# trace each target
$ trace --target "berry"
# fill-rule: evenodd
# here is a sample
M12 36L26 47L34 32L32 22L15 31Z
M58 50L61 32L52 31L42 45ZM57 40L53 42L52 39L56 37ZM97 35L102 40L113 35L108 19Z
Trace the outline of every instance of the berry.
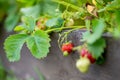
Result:
M68 56L69 53L66 51L64 51L63 54L64 56Z
M83 48L81 51L81 56L83 57L87 56L87 58L91 61L89 62L94 63L96 60L87 49Z
M37 24L38 29L45 30L46 28L45 24L47 20L47 18L41 18L37 21L36 25Z
M88 53L87 49L83 48L80 53L81 53L82 58L83 57Z
M62 49L63 52L66 51L69 53L71 53L73 48L73 44L71 43L66 43L64 44L63 44L61 49Z
M87 57L83 57L81 58L76 62L76 66L79 70L80 71L83 73L86 73L88 70L90 65L90 61Z
M39 21L37 21L37 26L40 26L41 24L41 22Z
M70 27L68 26L73 26L74 24L74 20L72 19L68 19L65 25L65 26Z
M88 51L87 56L91 63L93 63L97 60L96 59L92 57L91 52L90 54Z

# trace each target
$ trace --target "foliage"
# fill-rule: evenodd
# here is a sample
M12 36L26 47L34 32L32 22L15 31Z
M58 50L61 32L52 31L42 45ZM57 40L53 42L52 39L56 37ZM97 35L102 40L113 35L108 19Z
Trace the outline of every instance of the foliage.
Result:
M42 58L46 57L48 52L49 52L50 43L48 42L50 41L49 37L46 33L41 30L37 30L39 31L35 31L32 35L33 36L30 36L27 40L27 47L29 48L33 55L34 56L37 58Z
M7 38L4 44L7 55L7 59L8 57L10 61L15 61L16 59L16 61L20 59L20 51L28 36L29 35L23 34L14 34L16 35L12 35Z
M92 54L94 58L98 59L102 54L104 51L105 46L106 48L105 40L102 38L99 39L95 42L93 44L89 44L87 45L88 49Z
M36 57L37 58L42 58L47 56L47 53L50 51L48 50L50 46L49 40L50 41L49 37L44 31L40 30L38 30L34 31L35 24L35 20L31 17L24 17L23 22L24 22L24 26L18 27L17 25L18 30L18 32L20 28L21 30L21 27L25 28L23 30L24 32L17 34L12 35L8 37L5 41L4 46L4 48L7 54L7 59L8 57L9 61L18 61L20 58L20 52L22 47L24 43L26 43L28 48L29 48L32 53L32 55Z
M5 16L7 16L5 20L5 27L6 31L10 32L10 30L11 32L18 23L19 22L22 15L27 16L31 16L36 18L42 15L53 15L55 13L55 10L54 9L58 6L54 3L53 5L53 2L49 0L31 0L33 1L25 0L1 0L0 3L0 22L4 20ZM54 11L52 11L50 10L54 10Z
M53 18L49 20L46 22L46 26L50 28L54 28L61 27L63 22L65 21L63 19L58 17L59 18Z
M85 33L84 32L83 38L87 43L92 44L101 37L106 25L105 24L104 19L97 19L99 20L94 20L92 23L92 32L88 31Z
M32 0L31 2L28 0L17 0L17 3L13 3L16 4L20 4L15 9L10 7L11 8L8 12L8 16L5 21L5 25L8 30L10 32L19 21L21 18L21 22L20 25L16 26L14 30L20 33L14 34L10 36L6 39L4 44L4 48L7 54L8 59L11 61L18 61L20 58L20 52L22 47L24 43L26 43L28 48L31 52L33 56L40 59L46 57L49 52L50 42L49 34L54 31L59 32L65 29L70 29L68 30L62 34L60 34L60 37L58 41L59 43L59 47L61 48L62 43L67 42L68 42L67 36L72 31L84 28L87 30L83 35L83 39L80 41L84 41L84 45L83 46L87 47L87 48L95 59L99 62L98 60L100 60L103 53L106 46L106 44L105 40L102 36L105 32L109 33L114 36L112 37L119 38L120 36L120 9L120 0ZM68 24L70 25L65 25Z

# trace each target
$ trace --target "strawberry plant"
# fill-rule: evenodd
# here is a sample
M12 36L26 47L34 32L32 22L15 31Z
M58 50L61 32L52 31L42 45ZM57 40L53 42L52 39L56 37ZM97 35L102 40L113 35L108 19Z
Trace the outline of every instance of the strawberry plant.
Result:
M106 46L106 42L104 38L103 39L103 34L106 33L111 35L115 38L119 38L120 36L120 15L119 17L120 11L120 0L68 0L39 0L32 0L31 2L27 0L17 0L19 4L23 6L17 10L21 12L20 17L21 21L20 25L16 26L13 30L19 33L11 35L5 40L4 47L8 59L13 62L14 61L18 61L20 58L20 52L22 48L22 47L25 43L33 56L39 59L46 57L49 52L50 42L51 41L50 37L50 33L53 32L57 32L59 33L59 37L58 42L60 48L64 55L66 55L70 53L75 50L79 50L80 56L80 60L77 61L80 61L76 63L77 68L82 72L86 72L88 69L91 63L100 62L101 64L101 60L104 60L103 53L104 53L104 49ZM83 45L73 46L74 45L72 41L68 40L68 35L73 31L79 29L86 29L86 32L83 33L82 38L80 41L83 42ZM17 17L17 16L15 18L19 19ZM8 21L9 23L9 18Z

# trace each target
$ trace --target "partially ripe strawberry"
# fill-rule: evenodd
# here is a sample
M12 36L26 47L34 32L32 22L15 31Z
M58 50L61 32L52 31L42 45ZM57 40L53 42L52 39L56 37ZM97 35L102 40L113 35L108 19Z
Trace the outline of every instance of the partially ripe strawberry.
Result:
M39 21L37 21L37 25L38 29L45 30L45 28L46 28L44 24Z
M64 44L63 44L61 49L62 49L63 52L66 51L69 53L71 53L73 48L73 44L71 43L66 43Z
M41 22L39 21L37 21L37 26L40 26L41 24Z
M40 18L37 22L36 24L38 28L38 29L45 30L46 28L45 24L47 20L47 18Z
M96 60L89 51L85 48L83 48L80 53L82 57L88 56L86 57L91 61L89 62L94 63Z
M76 67L78 68L80 72L85 73L88 71L90 64L90 60L86 57L81 57L76 63Z

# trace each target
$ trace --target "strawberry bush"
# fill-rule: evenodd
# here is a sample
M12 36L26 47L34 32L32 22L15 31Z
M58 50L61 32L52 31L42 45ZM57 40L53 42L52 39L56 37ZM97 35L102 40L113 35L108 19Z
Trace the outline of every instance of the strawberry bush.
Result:
M80 60L77 61L76 65L78 69L82 72L87 72L89 65L95 63L102 61L100 60L104 61L103 52L104 54L104 49L106 46L106 42L104 38L103 37L104 33L108 34L117 39L120 37L120 8L120 0L30 0L32 1L26 0L16 0L17 7L16 7L15 11L12 7L9 12L8 10L8 15L5 21L6 30L9 31L13 30L14 27L14 31L18 32L18 33L11 35L6 39L4 43L4 47L8 60L12 62L20 60L20 53L23 45L26 44L31 53L35 58L40 59L46 57L49 52L51 38L50 40L50 33L55 32L59 33L58 45L65 56L70 55L71 52L77 50L80 55ZM83 28L87 31L83 33L82 38L80 41L83 42L83 45L73 46L75 45L71 42L73 41L68 40L68 36L72 31L77 30L82 30ZM19 22L19 25L15 26L18 22ZM12 12L10 11L13 10Z

